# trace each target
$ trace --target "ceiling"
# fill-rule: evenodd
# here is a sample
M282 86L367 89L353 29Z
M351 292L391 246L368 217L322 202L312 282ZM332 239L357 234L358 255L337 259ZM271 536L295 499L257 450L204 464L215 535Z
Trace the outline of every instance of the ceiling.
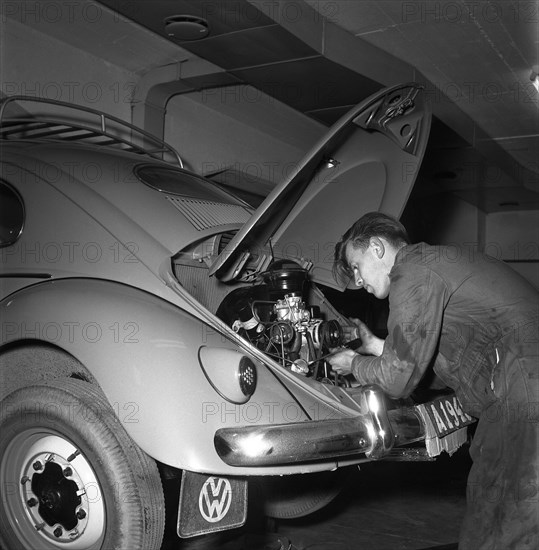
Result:
M46 32L62 33L63 38L114 63L121 54L124 64L140 74L182 60L188 55L208 61L207 69L180 76L161 90L163 103L175 94L211 87L248 84L328 126L351 107L382 87L413 80L423 83L432 106L433 120L429 145L415 190L422 195L452 194L488 212L539 209L539 96L529 77L539 63L539 0L346 0L342 1L308 0L103 0L99 2L120 16L122 25L101 26L99 40L85 29L69 33L58 26ZM201 40L187 40L167 34L165 18L182 15L196 16L208 22L209 35Z
M529 80L533 67L539 63L539 1L440 0L435 2L366 0L352 1L295 0L278 2L235 0L215 2L188 0L163 0L128 2L121 0L103 0L102 3L169 41L223 69L227 78L220 83L198 77L191 83L194 88L210 85L250 84L328 126L353 105L382 87L408 80L424 82L431 101L434 116L430 143L418 184L423 193L452 193L488 212L507 210L539 208L539 95ZM210 34L202 40L186 40L166 34L164 21L168 16L189 15L205 18Z

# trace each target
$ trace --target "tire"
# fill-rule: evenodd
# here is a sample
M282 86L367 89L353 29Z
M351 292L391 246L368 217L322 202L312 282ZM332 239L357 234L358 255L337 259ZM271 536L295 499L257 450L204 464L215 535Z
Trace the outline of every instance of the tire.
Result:
M332 471L309 474L303 474L263 479L262 484L263 512L266 516L277 519L292 519L306 516L313 513L327 505L336 498L343 488L351 473L349 468Z
M121 550L159 550L162 541L165 517L163 492L156 464L130 438L102 393L93 384L73 379L61 379L18 389L2 400L0 412L0 479L3 495L0 504L0 546L5 550Z

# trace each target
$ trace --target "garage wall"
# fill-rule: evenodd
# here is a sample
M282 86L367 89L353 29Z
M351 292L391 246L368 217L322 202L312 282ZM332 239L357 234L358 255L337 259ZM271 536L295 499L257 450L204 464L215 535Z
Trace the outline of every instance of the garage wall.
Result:
M135 74L103 60L9 17L3 17L1 25L1 73L0 90L3 95L15 95L19 94L71 102L100 110L129 122L131 109L131 95L138 78Z
M413 242L424 241L434 244L453 245L461 245L466 250L479 250L506 262L539 289L539 211L519 211L499 212L487 214L471 204L449 193L425 197L412 196L404 213L402 220L409 232Z
M539 211L515 211L513 212L502 212L489 214L486 218L486 238L487 252L506 261L511 267L520 273L539 289Z
M424 241L433 244L454 245L452 244L462 245L466 243L472 243L479 248L483 246L484 240L484 214L474 206L450 193L444 193L425 196L413 192L403 215L402 220L408 231L413 242Z
M229 183L241 185L259 185L264 194L290 173L293 168L327 128L252 87L240 85L207 90L173 97L167 105L165 140L175 146L188 161L189 166L199 173L206 174L226 170Z

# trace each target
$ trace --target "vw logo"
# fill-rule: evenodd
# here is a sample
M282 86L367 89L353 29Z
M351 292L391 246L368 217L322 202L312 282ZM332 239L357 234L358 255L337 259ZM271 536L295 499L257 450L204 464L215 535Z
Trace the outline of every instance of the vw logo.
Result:
M225 517L230 507L232 499L232 492L230 483L227 479L215 477L209 477L202 487L199 496L199 509L201 514L206 521L213 523L220 521Z

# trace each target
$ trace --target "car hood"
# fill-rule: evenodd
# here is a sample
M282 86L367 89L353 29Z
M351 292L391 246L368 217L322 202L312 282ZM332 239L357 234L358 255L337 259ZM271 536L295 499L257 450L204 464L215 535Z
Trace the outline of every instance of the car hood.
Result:
M263 250L271 250L272 259L293 259L310 270L310 278L316 282L343 289L348 281L335 281L332 272L334 246L353 222L367 212L378 211L400 217L412 188L425 151L430 128L431 114L422 86L415 83L406 83L381 90L353 108L330 128L327 133L298 164L291 175L274 188L250 219L235 235L210 267L210 273L225 281L233 280L249 258L259 256Z

